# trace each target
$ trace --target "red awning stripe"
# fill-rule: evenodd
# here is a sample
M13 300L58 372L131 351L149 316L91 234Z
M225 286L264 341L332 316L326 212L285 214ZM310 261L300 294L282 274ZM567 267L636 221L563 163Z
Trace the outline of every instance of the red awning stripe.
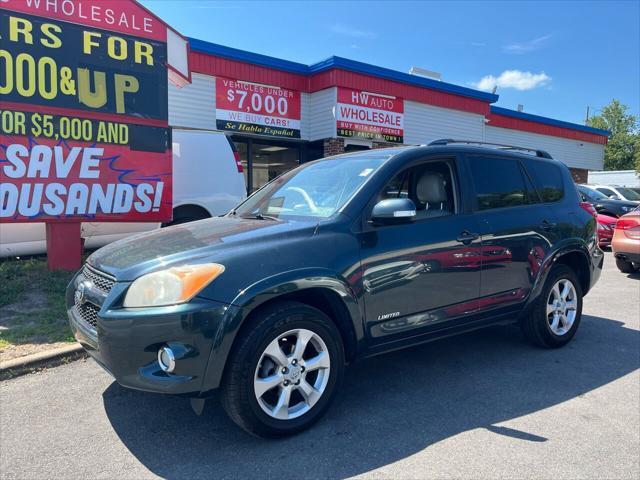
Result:
M545 135L566 138L591 143L606 145L608 141L608 137L604 135L599 135L592 133L584 132L567 128L558 127L496 114L491 113L487 115L488 122L488 126L511 129Z

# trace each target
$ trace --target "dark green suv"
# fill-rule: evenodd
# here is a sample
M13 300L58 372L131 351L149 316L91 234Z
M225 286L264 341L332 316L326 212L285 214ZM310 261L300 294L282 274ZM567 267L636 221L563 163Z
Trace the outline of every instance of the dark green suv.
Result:
M283 436L307 428L327 410L338 389L346 364L361 358L498 323L519 322L526 337L543 347L559 347L570 341L580 324L582 299L599 277L604 257L597 244L595 219L581 203L567 168L544 152L443 140L425 146L372 150L332 157L305 164L273 180L225 216L179 225L117 241L93 253L66 291L71 328L92 357L126 387L190 397L197 413L214 390L220 388L223 407L238 425L257 436Z

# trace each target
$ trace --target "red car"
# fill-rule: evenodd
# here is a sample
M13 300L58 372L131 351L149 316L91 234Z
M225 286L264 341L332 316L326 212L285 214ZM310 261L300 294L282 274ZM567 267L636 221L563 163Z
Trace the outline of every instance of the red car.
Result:
M617 220L617 218L601 214L597 214L597 229L598 243L600 247L610 247L613 235Z

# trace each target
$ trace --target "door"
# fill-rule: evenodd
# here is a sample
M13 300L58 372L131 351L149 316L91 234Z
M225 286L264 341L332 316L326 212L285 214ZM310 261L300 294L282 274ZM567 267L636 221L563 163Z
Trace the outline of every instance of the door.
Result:
M420 162L398 173L372 201L371 206L383 199L401 197L410 198L416 205L417 219L410 223L376 226L367 223L361 239L362 283L368 333L375 344L438 330L456 319L462 322L476 311L480 285L481 248L477 225L473 216L463 210L458 179L462 177L453 158ZM365 214L365 220L369 220L370 208Z
M549 205L542 203L519 159L479 155L467 157L467 163L475 194L474 207L479 224L479 232L482 237L482 263L479 308L480 312L504 309L506 311L515 310L529 295L541 264L558 237L557 222L552 209Z

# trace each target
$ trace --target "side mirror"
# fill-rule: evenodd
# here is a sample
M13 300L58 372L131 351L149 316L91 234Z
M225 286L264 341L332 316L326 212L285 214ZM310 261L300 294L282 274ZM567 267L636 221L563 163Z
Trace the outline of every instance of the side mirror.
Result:
M618 200L620 199L617 195L613 194L612 194L608 196L608 198L614 200Z
M390 224L407 223L413 221L416 217L416 206L412 200L405 198L397 198L393 199L388 199L378 202L374 207L372 213L371 222L378 224Z

